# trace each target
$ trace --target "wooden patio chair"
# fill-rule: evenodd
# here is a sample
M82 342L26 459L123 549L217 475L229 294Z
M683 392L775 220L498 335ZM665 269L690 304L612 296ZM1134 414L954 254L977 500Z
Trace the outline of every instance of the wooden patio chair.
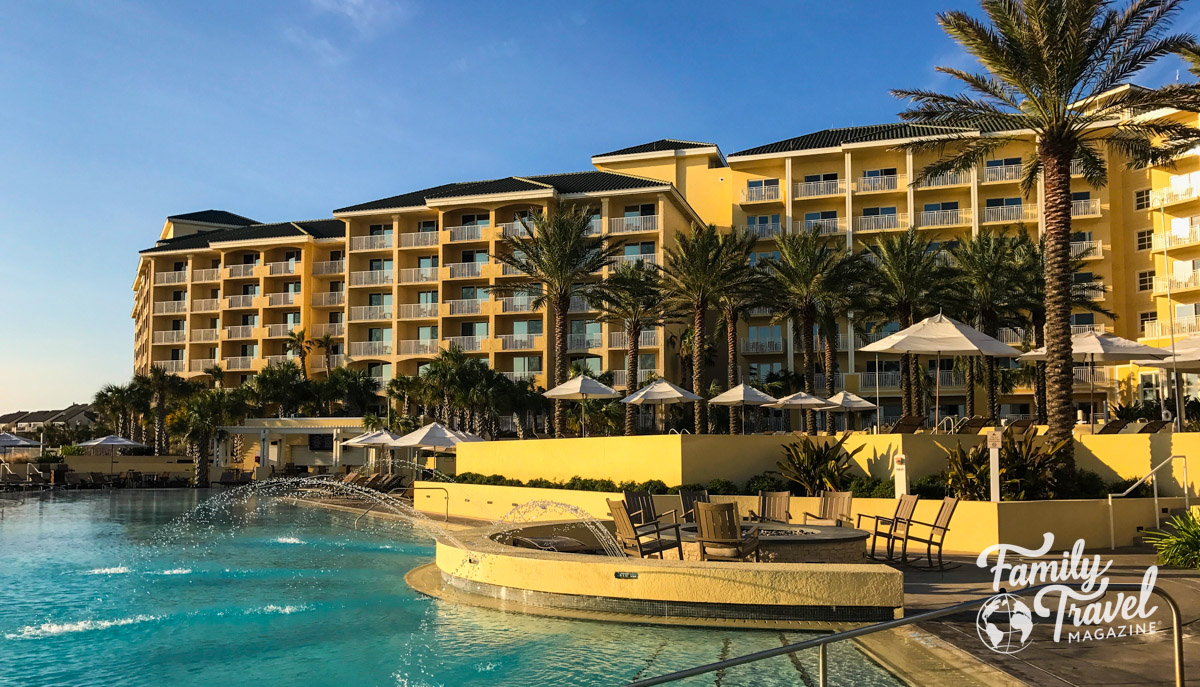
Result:
M1127 420L1117 419L1112 419L1101 427L1095 434L1100 435L1116 434L1121 432L1129 423Z
M787 524L791 522L790 505L791 493L787 491L771 492L759 491L758 513L750 509L750 519L760 522L773 522Z
M852 526L851 509L853 496L852 492L843 492L821 491L818 509L818 514L803 513L803 524L832 525L841 527L843 523L847 526Z
M926 523L911 519L907 520L910 527L902 543L900 562L917 567L930 569L947 570L958 566L958 564L947 565L943 562L942 555L943 542L948 530L949 525L958 502L958 498L946 497L943 502L935 519L934 523ZM926 545L926 565L907 561L907 548L910 541ZM911 528L913 526L920 526L928 529L928 533L915 533ZM937 551L937 564L933 562L932 551L935 547Z
M681 489L679 492L681 507L682 518L684 522L695 523L695 504L701 502L707 503L711 502L709 494L707 490L702 490L694 491Z
M675 510L669 510L660 516L656 511L652 495L645 491L624 491L623 495L630 517L635 524L643 524L659 520L663 517L670 516L672 522L679 522L679 513Z
M967 419L956 428L955 434L962 435L977 435L981 429L991 426L991 420L981 417L973 417Z
M744 534L741 528L741 522L736 503L711 503L699 502L694 505L698 531L697 540L701 560L742 561L752 556L755 562L760 561L760 543L757 532L759 528L758 524L752 525Z
M913 514L919 498L915 495L905 495L900 497L894 514L891 518L880 516L859 514L856 527L863 530L862 521L870 518L873 522L871 548L869 558L876 559L876 549L878 540L883 537L887 542L887 559L892 560L894 552L894 542L905 538Z
M1139 434L1154 434L1159 432L1172 425L1174 421L1168 420L1158 420L1145 423L1137 432Z
M680 560L683 560L679 523L672 523L663 525L656 521L639 524L635 524L630 515L625 502L606 499L614 522L618 541L626 555L646 558L657 554L660 559L665 558L664 552L671 549L676 549ZM675 538L663 537L673 531Z
M925 423L925 418L920 416L910 416L903 417L894 424L890 429L888 434L912 434L923 427Z

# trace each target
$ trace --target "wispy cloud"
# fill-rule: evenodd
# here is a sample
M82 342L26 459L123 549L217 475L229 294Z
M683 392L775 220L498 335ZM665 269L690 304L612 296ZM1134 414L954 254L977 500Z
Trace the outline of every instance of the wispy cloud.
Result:
M329 65L337 65L346 61L346 55L330 41L325 38L312 35L302 29L291 27L283 29L283 38L288 42L312 54L322 62Z
M409 7L396 0L309 0L312 6L320 12L339 16L348 21L360 35L371 37L403 20L409 15Z

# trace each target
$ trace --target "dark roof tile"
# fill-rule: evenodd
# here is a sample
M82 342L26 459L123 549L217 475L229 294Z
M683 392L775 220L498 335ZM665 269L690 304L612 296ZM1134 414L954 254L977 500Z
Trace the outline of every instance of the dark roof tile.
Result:
M978 128L968 128L909 123L902 122L830 129L823 130L733 153L731 157L782 153L835 147L851 143L893 140L979 131L986 133L1005 130L1007 126L1002 119L981 119Z
M660 139L655 141L628 147L593 156L595 158L643 153L660 152L707 147L715 147L716 143L676 140L678 139Z
M211 209L171 216L166 219L216 224L230 226L242 226L259 223L257 221L236 214L221 210Z
M558 192L563 194L594 193L642 188L667 186L669 182L624 174L602 171L586 171L584 172L556 174L526 177L531 180L550 185Z
M257 224L229 229L203 232L158 241L154 247L140 251L142 254L149 253L180 250L194 250L208 247L214 243L249 240L257 240L295 236L311 235L319 240L344 236L345 226L341 220L333 219L324 219L266 224Z
M447 195L454 195L451 190L468 184L451 183L381 199L336 209L333 213L395 209L425 206L426 198L435 193L448 192Z

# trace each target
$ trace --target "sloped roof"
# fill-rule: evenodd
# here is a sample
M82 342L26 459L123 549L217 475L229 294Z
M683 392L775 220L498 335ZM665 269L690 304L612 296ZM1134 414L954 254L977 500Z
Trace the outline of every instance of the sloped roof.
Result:
M200 211L170 216L166 219L171 220L198 222L231 226L242 226L259 223L255 220L222 210L209 209Z
M659 140L628 147L593 156L595 158L654 152L666 152L678 150L708 147L716 147L716 143L706 142L688 141L665 138Z
M192 250L204 248L216 243L310 235L317 239L327 239L344 237L346 225L339 219L322 219L266 224L256 224L228 229L202 232L185 236L161 240L152 248L144 249L140 253L149 253L180 250Z
M29 414L30 411L19 411L11 412L0 416L0 424L10 424Z
M1004 130L1008 128L1002 119L983 119L978 128L970 128L916 124L905 122L827 129L763 145L733 153L730 157L771 154L836 147L851 143L858 143L977 132L988 133Z

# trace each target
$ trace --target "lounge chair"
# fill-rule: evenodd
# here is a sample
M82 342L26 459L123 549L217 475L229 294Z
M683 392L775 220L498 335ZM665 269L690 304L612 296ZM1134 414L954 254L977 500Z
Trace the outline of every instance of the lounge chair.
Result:
M920 416L904 416L889 429L888 434L912 434L923 427L925 423L925 418Z
M656 511L653 498L647 491L624 491L623 495L630 517L636 525L659 520L663 517L669 516L673 522L679 523L679 512L675 510L669 510L660 516Z
M876 560L876 548L878 540L882 538L887 540L887 560L893 559L894 545L895 540L903 540L906 535L909 524L919 499L916 495L905 495L900 497L894 514L891 518L879 516L859 514L856 528L863 529L862 522L865 518L873 520L871 549L869 557Z
M1129 423L1127 420L1117 419L1112 419L1103 425L1095 434L1099 435L1116 434L1120 433Z
M958 502L958 498L945 497L933 524L914 520L910 517L901 546L901 553L900 562L914 566L932 569L945 570L958 566L954 564L947 566L942 559L942 546L952 517ZM926 565L907 561L907 549L909 542L913 542L926 545ZM928 528L928 533L916 533L914 526ZM935 546L937 550L937 564L933 563L932 550Z
M695 523L695 517L694 509L696 503L701 502L707 503L711 502L709 494L707 490L694 491L681 489L679 493L681 504L681 509L682 517L684 522Z
M82 488L83 483L79 473L72 471L67 471L64 476L64 483L66 488Z
M1027 435L1032 431L1036 433L1036 427L1033 420L1028 418L1013 421L1004 429L1007 431L1012 431L1016 437L1021 437Z
M93 482L99 487L110 487L111 483L107 475L93 471L90 475Z
M363 488L368 489L375 489L376 485L380 483L384 477L381 473L373 473L367 480L359 485Z
M818 508L818 514L803 512L803 524L832 525L841 527L844 523L848 527L853 523L850 515L853 496L852 492L841 492L823 491L820 495L820 500Z
M758 513L752 510L749 511L750 519L760 522L773 522L787 524L791 522L790 505L791 493L786 491L776 492L769 492L759 491Z
M634 523L624 501L607 500L614 522L618 541L626 555L644 558L657 554L660 559L665 558L664 552L671 549L676 549L680 560L683 559L679 523L661 524L657 521L638 524ZM674 538L663 537L673 531Z
M1169 427L1174 423L1170 420L1158 420L1145 423L1137 432L1139 434L1155 434Z
M717 504L697 502L695 510L698 531L697 540L701 561L713 560L742 561L752 556L756 562L760 560L760 542L757 533L760 525L754 523L744 534L741 528L741 522L736 503L721 503Z
M992 422L988 418L978 417L972 417L964 421L955 429L954 433L960 435L977 435L981 429L991 426Z

